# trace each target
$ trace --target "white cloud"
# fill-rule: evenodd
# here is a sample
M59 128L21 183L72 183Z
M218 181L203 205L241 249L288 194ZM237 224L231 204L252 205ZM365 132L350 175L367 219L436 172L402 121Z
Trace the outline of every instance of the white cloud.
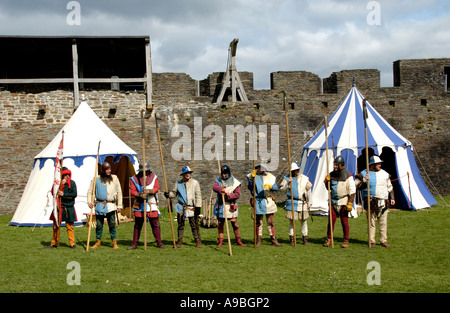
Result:
M305 70L327 78L332 72L346 69L371 68L380 69L382 85L392 85L392 62L398 59L413 58L448 57L450 32L450 2L444 0L394 1L380 0L381 25L367 25L368 1L339 0L235 0L225 1L193 0L185 1L177 0L154 1L132 0L127 1L81 0L81 26L70 26L66 24L67 1L58 0L27 1L23 0L3 0L0 4L0 23L1 35L91 35L95 36L110 35L149 35L151 39L153 67L154 72L184 72L196 79L204 79L210 73L225 70L228 46L232 38L239 38L237 54L237 68L241 71L249 71L254 73L255 88L269 88L270 72L286 70Z

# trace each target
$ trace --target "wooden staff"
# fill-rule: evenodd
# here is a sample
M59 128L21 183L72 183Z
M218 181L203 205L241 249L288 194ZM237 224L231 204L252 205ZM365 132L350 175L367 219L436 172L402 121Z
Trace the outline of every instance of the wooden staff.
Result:
M141 133L142 151L143 165L143 192L145 192L146 188L146 172L145 153L145 131L144 114L143 116L144 110L141 110ZM144 250L147 250L147 218L146 211L147 201L146 196L145 194L143 204L144 208L143 210L144 226Z
M256 219L256 175L253 179L253 215L254 239L254 246L256 249L257 242L257 238ZM257 144L257 138L255 138L255 134L254 133L252 134L253 140L252 146L253 150L253 161L252 166L253 164L252 171L255 170L255 159L257 154L256 153L255 144Z
M165 191L168 192L168 187L166 177L164 162L162 150L161 142L158 124L157 120L157 116L155 113L155 118L157 137L159 145L160 156L163 173L165 187ZM174 229L173 223L171 209L170 200L171 199L167 198L167 202L171 227L173 242L173 247L176 248Z
M286 95L285 91L281 91L283 94L283 110L285 111L286 129L287 144L288 154L288 167L289 175L291 182L289 182L290 188L291 205L292 213L293 234L294 240L294 247L296 247L296 230L295 226L294 209L293 191L292 184L291 160L290 150L289 131L288 118L288 114L286 108Z
M328 191L328 203L329 209L328 213L329 217L329 221L331 237L331 242L333 249L334 247L334 242L332 216L331 194L331 189L330 182L328 179L327 183ZM328 144L328 129L327 131L328 125L327 112L327 108L325 105L324 110L324 128L325 132L326 150L326 160L327 172L326 174L328 177L329 173L329 165Z
M58 189L58 193L57 198L59 198L58 205L59 212L58 217L59 221L58 222L58 228L62 227L61 226L62 220L62 200L60 195L59 197L59 191L62 191L64 188L64 186L61 186L62 178L63 159L64 141L64 129L62 132L62 136L63 148L60 161L60 186Z
M224 222L226 225L226 227L228 242L230 256L232 256L232 250L230 237L229 232L229 228L227 218L227 211L225 202L225 198L224 194L222 194L223 210ZM217 154L217 160L218 164L219 176L221 186L223 186L222 178L220 161L218 153Z
M86 251L90 250L89 249L89 246L91 230L93 212L95 204L96 190L96 182L98 174L98 166L99 152L101 141L102 140L99 140L98 147L97 155L95 165L95 169L93 182L92 195L91 200L93 204L93 205L91 209L88 224L88 235L87 240Z
M367 115L366 99L363 99L363 109L364 123L365 143L366 164L366 170L368 175L369 173L369 156L368 145L367 128L367 124L366 120L368 116ZM368 231L368 245L371 249L370 234L370 185L369 181L366 182L367 188L367 205L368 225L367 223Z

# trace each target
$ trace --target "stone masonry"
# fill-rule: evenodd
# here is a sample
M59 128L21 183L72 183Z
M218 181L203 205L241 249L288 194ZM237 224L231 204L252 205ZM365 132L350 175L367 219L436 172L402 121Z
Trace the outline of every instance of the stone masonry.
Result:
M323 124L323 104L328 104L330 114L337 108L351 87L354 78L359 90L385 119L405 137L413 143L417 162L423 177L431 192L436 196L450 194L450 175L447 170L450 94L445 87L445 75L450 67L450 59L425 59L421 60L401 60L394 62L394 87L380 87L380 71L373 69L343 70L323 79L312 73L301 71L275 72L270 74L271 90L253 90L253 73L247 72L239 73L249 99L247 103L239 102L235 104L226 101L217 106L214 102L220 90L223 73L213 73L203 80L198 82L185 73L153 73L153 107L146 115L146 156L164 186L155 127L155 114L157 114L169 189L178 178L182 165L189 165L194 171L194 177L201 182L203 199L209 199L213 182L218 173L216 159L209 160L197 148L201 146L205 152L211 143L212 134L207 135L208 125L217 125L222 131L223 154L232 144L234 148L234 156L227 155L225 162L230 165L233 174L243 183L241 203L247 204L250 195L246 187L246 175L252 170L252 161L248 160L248 145L244 156L236 154L238 142L225 136L228 125L256 126L259 132L265 126L268 130L268 151L270 147L272 131L279 130L279 168L273 172L280 179L288 170L285 119L281 91L286 92L290 131L291 159L299 162L303 146ZM1 134L0 143L0 215L13 213L20 200L31 170L34 158L53 138L74 112L72 90L58 90L37 93L0 91L0 128ZM81 92L97 115L127 144L141 157L140 114L146 103L145 93L96 90ZM180 137L172 137L172 132L177 125L186 125L191 131L191 147L190 160L176 160L179 154L174 149ZM202 129L203 135L200 142L194 140L194 129ZM284 201L284 194L279 192L277 200Z

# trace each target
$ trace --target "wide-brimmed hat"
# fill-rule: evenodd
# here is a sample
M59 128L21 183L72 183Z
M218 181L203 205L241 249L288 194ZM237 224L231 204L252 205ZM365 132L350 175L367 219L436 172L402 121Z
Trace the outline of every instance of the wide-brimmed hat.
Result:
M291 165L291 171L298 170L300 169L297 163L296 162L292 162Z
M376 155L375 155L371 157L369 163L369 165L380 163L384 162L380 159L380 157Z
M184 166L182 169L182 171L180 175L186 174L187 173L192 173L193 171L188 167L190 166Z

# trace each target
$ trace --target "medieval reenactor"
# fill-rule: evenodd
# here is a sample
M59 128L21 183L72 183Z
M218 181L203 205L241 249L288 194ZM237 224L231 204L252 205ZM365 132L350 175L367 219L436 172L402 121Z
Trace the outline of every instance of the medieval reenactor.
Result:
M225 206L227 214L226 217L230 221L233 228L237 244L246 248L246 245L242 243L238 223L237 221L239 213L237 200L240 196L240 190L241 182L231 175L231 171L229 165L221 165L221 177L216 179L213 185L213 191L217 193L217 200L214 206L214 214L218 219L218 243L217 247L221 247L223 245L224 235L224 225L225 221L223 197L225 200Z
M326 187L330 181L331 199L332 228L334 231L334 225L338 214L340 218L343 230L343 240L342 248L347 248L349 243L349 234L348 213L353 209L353 202L356 192L355 182L353 176L345 167L345 162L343 156L339 156L334 159L334 165L333 163L334 170L327 175L324 181ZM332 244L331 237L330 220L328 223L327 239L324 245L326 248Z
M183 166L181 174L182 178L176 182L170 192L165 192L164 195L167 198L177 198L178 202L175 207L177 213L178 229L178 240L176 246L178 248L182 247L182 243L184 234L185 219L188 218L190 224L196 247L201 248L201 241L198 223L198 218L200 211L202 201L200 185L198 181L192 178L191 174L193 171L187 166Z
M61 172L62 178L58 192L58 199L57 197L58 204L60 221L65 221L70 248L76 248L75 242L74 229L74 223L77 219L75 208L74 206L77 195L77 187L75 182L72 178L72 173L67 167L63 167ZM51 215L50 219L53 220L53 235L51 244L45 248L56 248L59 246L60 238L60 225L58 225L54 219L53 215Z
M139 172L131 178L131 183L130 187L131 195L135 197L135 201L133 205L133 211L135 218L135 222L133 234L133 241L131 247L127 250L132 250L136 249L139 239L144 221L144 198L146 201L146 215L149 220L158 248L165 248L161 239L161 233L159 223L159 218L160 212L158 208L157 194L159 190L159 183L158 178L152 171L148 161L145 165L145 185L144 182L144 170L142 164L139 165Z
M275 235L274 224L273 220L275 212L277 212L277 206L272 191L277 191L278 187L276 183L276 178L273 174L269 173L263 164L258 164L251 173L247 175L248 180L248 184L247 186L253 196L253 186L255 183L255 203L254 203L256 214L256 232L257 236L256 241L256 248L262 245L262 236L263 216L266 215L267 228L272 244L276 246L280 246Z
M122 210L122 192L120 183L117 176L111 173L111 166L108 162L104 162L101 166L101 175L91 181L87 195L88 203L91 209L95 204L96 227L96 243L90 248L95 249L100 247L103 231L103 227L104 219L106 218L108 223L110 235L112 242L113 249L118 249L116 227L116 211L119 212ZM92 193L94 184L95 182L95 199L92 199Z
M375 238L376 234L376 222L379 221L379 228L380 244L385 247L391 247L387 242L387 217L389 209L387 202L389 201L391 206L395 205L395 200L393 187L390 178L390 176L385 170L381 169L381 165L382 161L379 156L375 155L370 158L369 167L369 174L366 169L356 175L355 183L357 188L362 189L362 198L367 200L367 183L369 183L370 195L370 215L369 219L370 231L370 244L372 247L376 246L376 242ZM364 200L364 209L367 209L368 203Z
M308 234L307 219L309 218L310 214L309 210L311 198L311 192L312 184L307 176L301 174L297 163L293 162L291 165L291 178L290 175L285 176L280 186L280 191L289 188L286 194L286 203L284 208L286 211L286 216L289 220L289 232L290 244L294 246L294 222L300 219L301 225L301 230L303 242L304 245L309 245L307 240ZM290 189L290 183L292 183L292 192ZM291 198L291 191L293 197ZM291 202L293 199L293 205Z

